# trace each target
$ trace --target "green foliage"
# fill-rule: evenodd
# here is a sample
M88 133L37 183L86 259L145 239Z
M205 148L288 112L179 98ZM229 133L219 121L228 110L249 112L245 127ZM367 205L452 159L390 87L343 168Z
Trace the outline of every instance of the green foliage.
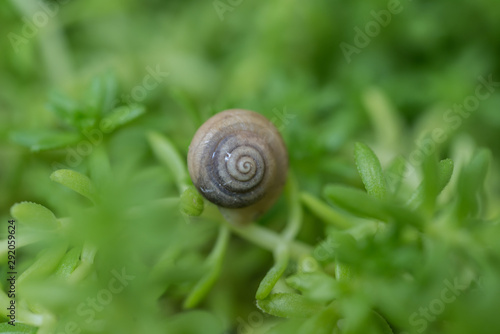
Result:
M367 145L360 143L355 143L355 157L358 170L368 194L377 198L382 199L386 197L387 189L386 180L381 167L380 162L371 149Z
M53 275L63 278L68 278L75 269L80 260L80 256L83 250L79 247L74 247L65 254L59 265Z
M266 299L258 300L257 305L262 311L278 317L293 318L307 318L322 310L321 304L313 302L298 294L286 293L277 293L269 295Z
M56 269L57 265L64 255L67 248L66 244L60 245L57 244L45 249L39 253L35 261L32 265L22 272L17 281L17 283L21 285L25 280L32 279L30 280L36 279L51 273Z
M46 150L55 149L63 147L67 145L71 145L76 144L81 137L77 134L72 132L52 131L45 131L41 130L35 131L31 130L29 131L19 131L12 133L11 137L12 141L28 147L35 152L42 150Z
M32 326L30 326L23 324L16 324L16 326L15 327L10 325L6 323L1 323L0 325L0 329L1 333L10 334L33 334L37 333L37 328Z
M289 257L288 250L283 246L276 248L275 261L275 265L270 269L266 275L262 280L256 293L256 299L259 300L265 299L271 292L274 287L285 271L288 265L289 260L288 257Z
M55 182L59 183L80 194L95 203L96 199L96 192L95 188L90 179L86 176L76 171L70 170L61 169L54 172L50 175L50 179Z
M52 93L47 108L65 125L73 129L71 131L49 130L42 129L13 131L10 137L12 141L30 148L32 151L51 150L65 147L79 143L90 133L98 131L100 136L128 123L145 113L144 105L134 104L117 106L118 99L116 95L116 79L111 74L100 77L96 77L88 89L82 102L74 100L60 93Z
M12 206L10 212L12 216L18 220L23 224L34 228L43 229L53 229L59 226L59 224L55 216L52 211L43 206L39 204L28 202L22 202Z
M168 139L161 135L153 132L148 134L148 139L156 156L167 166L175 179L176 180L179 191L183 191L186 187L188 179L187 172L187 167L182 158L173 145Z
M214 247L207 259L205 265L207 272L194 287L187 298L184 303L184 308L193 308L204 298L214 284L220 274L222 267L225 252L226 252L229 239L229 230L224 226L219 227L219 233L218 238Z
M500 255L499 91L500 8L495 0L461 2L446 0L437 2L403 1L377 35L366 33L390 10L388 1L337 1L313 0L294 4L283 0L265 2L239 1L54 1L0 1L0 20L5 35L0 41L0 216L0 333L208 333L300 334L319 333L441 333L446 334L495 333L499 327ZM277 204L256 223L244 227L227 224L213 204L206 202L191 184L185 160L195 130L214 113L231 108L244 108L260 112L278 127L288 148L290 170L285 192ZM6 221L16 219L16 327L8 325L8 240ZM352 45L354 52L346 56L343 42ZM32 23L47 15L47 24ZM13 43L12 33L22 38Z

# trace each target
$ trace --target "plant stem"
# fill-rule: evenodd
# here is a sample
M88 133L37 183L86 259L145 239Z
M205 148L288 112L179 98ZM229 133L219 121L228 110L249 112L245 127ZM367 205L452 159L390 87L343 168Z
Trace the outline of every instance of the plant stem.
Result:
M334 210L329 206L322 201L315 197L307 193L302 193L300 197L305 206L315 215L324 222L330 225L332 225L340 229L347 229L353 226L351 222L342 215Z
M266 298L271 292L274 287L285 271L288 265L289 261L289 251L286 245L282 244L277 244L274 254L275 263L262 280L256 293L256 299L261 300Z
M86 277L89 273L92 267L94 260L95 255L97 251L97 247L86 242L83 247L81 257L81 263L71 274L68 278L69 283L76 283L80 281Z
M147 138L154 153L157 157L171 172L174 176L180 195L190 185L186 164L184 159L177 150L175 146L168 138L157 132L148 132Z
M197 283L185 301L184 306L186 308L192 308L198 305L210 290L216 281L220 274L223 262L224 256L226 252L230 234L227 226L221 225L216 243L212 251L207 259L206 264L209 268L209 272Z
M300 258L304 256L308 256L312 253L313 247L298 241L287 241L280 235L270 230L251 223L249 226L237 226L227 223L226 223L232 231L241 237L267 250L274 252L277 245L284 244L288 246L290 251L290 255L296 258Z
M297 182L294 176L290 173L288 180L287 189L287 200L289 209L289 215L287 225L282 233L284 240L290 241L294 239L298 233L302 225L303 213L300 201L299 191L298 187Z
M239 236L253 243L262 248L275 253L276 246L282 244L287 245L290 251L290 255L295 258L299 258L303 256L308 256L312 253L313 247L304 243L298 241L285 239L282 235L268 229L260 226L255 223L250 223L246 225L238 225L232 224L226 221L215 205L207 204L205 207L201 217L227 225L230 230Z

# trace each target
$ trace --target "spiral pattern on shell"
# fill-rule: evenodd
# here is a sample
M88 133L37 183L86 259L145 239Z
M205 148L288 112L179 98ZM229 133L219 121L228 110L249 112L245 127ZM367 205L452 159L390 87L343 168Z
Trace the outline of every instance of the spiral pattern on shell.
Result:
M189 172L195 186L205 198L223 208L242 208L253 206L257 214L263 213L279 195L286 180L288 164L288 157L284 143L279 133L272 123L263 116L251 111L236 109L231 109L217 114L205 122L198 130L191 143L188 155L188 164Z

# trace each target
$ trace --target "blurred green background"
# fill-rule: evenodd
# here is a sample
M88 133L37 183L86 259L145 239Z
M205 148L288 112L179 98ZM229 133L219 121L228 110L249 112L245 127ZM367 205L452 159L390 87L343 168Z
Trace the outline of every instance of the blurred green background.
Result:
M439 158L455 157L458 171L477 147L488 147L494 155L486 190L490 203L485 219L499 216L500 180L497 161L500 155L500 7L495 0L390 1L278 0L267 2L246 0L196 1L123 0L55 1L9 0L0 4L0 209L2 236L10 217L9 209L15 202L32 201L50 208L58 217L74 216L77 223L62 237L74 246L89 241L99 246L94 277L76 292L71 286L58 289L53 281L26 291L25 296L40 305L40 314L53 314L56 323L79 317L71 311L109 281L110 269L127 267L137 278L115 306L107 308L99 315L102 323L81 332L124 333L205 333L224 331L228 333L262 333L275 319L256 310L254 295L257 285L273 262L271 254L236 237L231 240L220 279L206 301L193 313L184 313L182 303L215 239L217 225L188 223L174 210L152 210L132 218L124 209L165 197L178 196L174 178L155 158L145 135L154 130L168 137L184 158L196 129L212 114L231 107L255 110L267 116L279 128L289 149L290 165L301 189L321 197L323 184L336 182L362 188L353 157L354 142L365 142L376 152L385 168L398 155L411 162L412 153L426 150L422 140L436 129L443 129L447 139L429 144ZM55 166L64 165L85 174L92 174L90 154L81 154L81 162L71 164L67 153L86 137L82 129L63 122L53 110L53 96L64 96L85 107L93 79L113 75L117 82L115 106L141 103L146 112L102 138L115 178L100 190L107 200L103 214L91 219L83 213L92 203L48 179ZM162 254L174 248L182 254L174 269L166 269L159 277L175 277L167 284L162 280L151 283L146 276ZM299 239L314 246L325 237L323 224L307 213ZM260 224L276 230L283 226L285 202L282 198ZM465 116L454 111L454 105L472 101L482 82L480 78L499 83L480 90L486 94ZM56 149L35 149L51 132L75 134ZM392 6L396 6L399 12L390 14L390 22L371 35L358 36ZM38 252L54 241L28 247L19 254L19 266L27 268ZM246 320L253 314L260 326L242 327L240 319ZM357 49L347 58L341 47L345 42ZM409 176L408 185L417 185L420 172ZM469 328L487 333L489 329L476 323ZM452 325L433 329L440 332L456 330ZM408 306L405 320L418 307ZM360 38L368 41L366 46L356 45ZM430 298L424 295L419 305L427 304ZM462 314L458 304L450 313ZM203 325L189 329L187 323ZM82 116L87 109L76 107ZM435 289L443 284L439 277Z

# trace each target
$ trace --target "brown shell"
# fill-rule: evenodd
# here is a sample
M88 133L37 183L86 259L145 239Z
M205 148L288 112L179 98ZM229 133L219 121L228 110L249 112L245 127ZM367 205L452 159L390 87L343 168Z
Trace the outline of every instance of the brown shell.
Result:
M255 112L241 109L231 109L219 113L207 120L197 131L189 147L188 160L189 173L194 184L198 190L205 198L219 206L220 210L228 221L235 223L244 223L254 220L270 208L279 196L286 181L288 165L288 157L286 148L281 136L273 124L263 116Z

